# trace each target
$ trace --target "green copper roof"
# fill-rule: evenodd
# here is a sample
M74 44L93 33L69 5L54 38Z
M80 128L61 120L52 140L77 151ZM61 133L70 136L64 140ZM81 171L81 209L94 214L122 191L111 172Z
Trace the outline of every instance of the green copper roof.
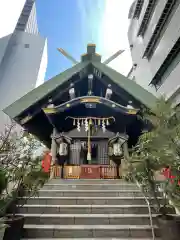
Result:
M143 88L135 82L129 79L111 68L104 64L100 62L93 62L94 67L95 67L100 71L106 75L108 77L115 83L118 85L130 94L136 99L146 106L151 109L152 108L155 106L157 99L155 96Z
M31 91L20 99L15 102L3 110L7 115L14 119L17 116L32 105L39 101L67 81L73 76L82 70L90 64L94 64L92 65L108 77L116 84L127 92L144 105L149 108L153 108L156 103L156 97L152 94L133 81L122 75L111 68L104 64L99 61L95 61L94 62L92 58L91 61L84 61L78 64L56 76L50 80L46 82L37 88Z

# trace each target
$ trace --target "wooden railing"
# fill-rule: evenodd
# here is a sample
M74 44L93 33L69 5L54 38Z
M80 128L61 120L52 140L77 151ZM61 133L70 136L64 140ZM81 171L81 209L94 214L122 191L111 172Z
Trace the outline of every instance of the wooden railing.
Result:
M80 177L80 173L81 167L79 166L64 166L63 174L65 179L78 179ZM61 177L61 173L62 167L60 166L52 166L51 169L51 178L59 178Z
M100 169L100 178L105 179L112 179L117 178L117 171L116 167L112 166L101 166Z
M108 165L108 166L99 165L98 167L100 172L100 178L103 179L113 179L117 178L117 171L116 167ZM64 179L77 179L81 178L81 166L64 166L64 171L63 169L64 175ZM61 176L61 166L52 166L51 168L51 172L50 176L51 180L53 178L60 178ZM119 172L121 176L121 168L119 168ZM90 165L89 166L90 168Z
M81 168L80 166L65 166L64 169L64 178L69 179L78 179L80 178L80 174Z

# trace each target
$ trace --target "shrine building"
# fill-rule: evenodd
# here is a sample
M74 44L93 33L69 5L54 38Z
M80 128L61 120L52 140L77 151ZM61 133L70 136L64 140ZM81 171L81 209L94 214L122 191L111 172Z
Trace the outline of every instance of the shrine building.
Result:
M134 82L107 66L107 63L102 63L101 56L96 53L96 46L90 43L87 47L87 53L81 56L81 62L76 64L71 68L59 74L33 90L6 108L4 111L8 116L22 126L25 130L34 135L51 150L52 160L55 165L54 169L62 166L66 168L66 177L77 178L112 178L117 177L114 169L108 176L107 169L113 169L117 163L118 158L120 162L124 157L125 151L129 151L137 142L138 138L150 126L142 120L143 109L151 109L156 104L156 98L150 93ZM61 174L56 170L56 178Z

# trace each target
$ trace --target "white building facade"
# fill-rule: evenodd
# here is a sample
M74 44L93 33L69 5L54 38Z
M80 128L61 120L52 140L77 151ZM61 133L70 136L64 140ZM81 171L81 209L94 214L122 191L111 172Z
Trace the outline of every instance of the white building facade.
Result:
M128 37L132 56L133 66L128 76L130 78L157 96L164 95L169 99L172 99L175 105L180 104L180 82L179 78L180 74L180 6L180 0L135 0L130 8L129 17L131 20L128 33Z
M9 29L3 30L0 33L0 129L1 131L7 120L7 116L3 114L2 109L3 109L30 91L44 82L45 75L47 66L47 39L41 37L38 32L38 28L36 14L36 9L34 0L17 0L19 1L5 0L11 5L15 3L20 5L13 6L16 8L16 14L13 15L14 17L8 25ZM0 12L6 11L6 9L3 10L4 4L3 7L0 7ZM6 21L4 19L2 24L6 25ZM9 17L7 9L6 15Z

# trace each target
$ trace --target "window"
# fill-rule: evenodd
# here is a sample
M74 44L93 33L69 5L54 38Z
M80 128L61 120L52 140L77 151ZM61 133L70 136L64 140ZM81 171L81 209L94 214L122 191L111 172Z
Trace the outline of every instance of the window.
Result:
M21 17L25 17L29 16L29 11L27 12L23 11L21 15Z
M137 63L133 64L133 69L134 71L137 67L137 64L135 64Z
M24 27L25 25L25 23L19 23L18 22L17 27Z
M25 15L21 15L21 16L18 21L18 24L26 24L28 19L28 18L27 14L25 17Z
M158 0L149 0L149 2L144 15L143 19L138 32L137 36L140 36L140 34L143 38L148 27L150 21L153 15L155 8L157 4Z
M144 59L145 57L149 60L150 60L158 45L173 15L177 8L180 4L180 1L178 0L168 0L163 11L159 20L154 31L152 36L150 40L143 56Z
M24 31L25 27L25 23L21 23L19 22L16 27L16 30L23 31Z
M31 10L24 9L22 13L25 15L29 15L31 11Z
M133 18L137 18L138 19L140 15L144 2L144 0L137 0L137 1L134 13Z
M23 10L23 12L30 12L32 8L32 5L31 7L29 6L25 6Z
M165 80L171 73L173 70L177 65L180 61L180 38L179 38L171 50L161 66L151 82L151 84L155 86L156 90L158 90Z
M30 46L30 44L24 44L25 49L26 48L29 48Z

